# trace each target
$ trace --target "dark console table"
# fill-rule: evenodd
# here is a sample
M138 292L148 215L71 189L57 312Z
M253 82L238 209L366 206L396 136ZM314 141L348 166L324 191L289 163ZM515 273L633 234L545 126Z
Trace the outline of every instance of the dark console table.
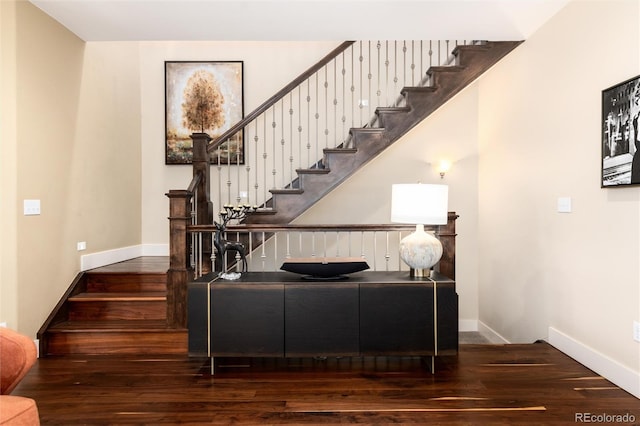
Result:
M456 355L458 348L458 301L454 281L437 273L428 279L409 278L408 272L365 271L349 275L348 279L336 281L311 281L289 272L244 272L239 280L229 281L206 276L188 285L188 303L189 354L193 356L207 356L212 358L212 374L215 357L305 357L328 356L413 356L430 357L432 372L435 357L441 355Z

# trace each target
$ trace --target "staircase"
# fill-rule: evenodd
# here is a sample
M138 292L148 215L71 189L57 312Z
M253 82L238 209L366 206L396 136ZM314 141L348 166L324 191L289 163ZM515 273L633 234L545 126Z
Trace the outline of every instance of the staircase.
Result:
M431 85L422 87L404 87L401 93L403 99L401 107L378 107L376 112L378 127L351 128L351 141L348 146L324 149L322 161L312 168L296 170L298 178L287 187L280 189L271 189L272 198L265 203L262 209L247 218L246 223L288 223L297 217L364 165L375 157L476 79L521 43L519 42L488 42L478 45L460 45L453 51L457 62L451 66L433 66L427 72Z
M151 268L132 261L80 273L38 333L41 355L97 354L187 354L187 334L185 328L170 328L167 324L167 274L169 258L164 259ZM462 45L454 48L456 63L451 66L431 66L425 77L429 82L428 86L402 88L402 101L394 104L399 106L377 108L375 120L360 128L350 128L350 139L335 147L322 149L322 159L310 168L296 168L297 178L283 188L269 190L271 198L266 200L258 211L247 218L246 223L289 223L336 187L472 82L521 43L519 42L488 42L481 45ZM170 306L180 306L184 312L184 284L188 281L186 265L179 265L170 276ZM211 152L236 131L249 128L249 123L265 111L269 111L282 96L278 95L249 115L205 150ZM178 222L177 229L185 233L186 222L190 220L187 204L176 204L180 208L170 216ZM197 183L204 189L195 191L203 200L196 203L200 208L208 209L209 182L203 179ZM172 258L184 259L187 252L183 247L177 249L177 256L172 250ZM207 170L210 162L206 158L199 161ZM217 202L222 202L227 197L217 196ZM290 86L294 87L301 83L294 81ZM194 148L194 168L196 163Z
M48 320L48 327L44 326L38 334L41 356L80 354L84 355L115 354L186 354L187 344L186 330L168 328L166 320L166 272L168 265L168 258L140 258L81 273L76 279L53 317Z

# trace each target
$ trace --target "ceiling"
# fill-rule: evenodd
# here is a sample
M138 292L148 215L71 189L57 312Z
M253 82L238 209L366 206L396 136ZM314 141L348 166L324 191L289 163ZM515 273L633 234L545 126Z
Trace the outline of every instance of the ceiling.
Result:
M458 39L519 40L526 39L570 0L282 0L29 0L35 5L85 41L218 40L234 41L281 40L397 40Z

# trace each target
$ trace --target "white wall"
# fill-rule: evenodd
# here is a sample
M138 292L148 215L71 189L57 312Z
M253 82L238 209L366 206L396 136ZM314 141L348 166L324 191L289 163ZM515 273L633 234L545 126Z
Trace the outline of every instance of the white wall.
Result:
M632 321L640 319L640 187L600 189L601 91L638 74L640 64L639 1L628 1L572 2L513 53L495 67L480 83L480 127L479 292L480 320L512 342L528 342L547 337L550 327L563 333L585 350L598 354L614 368L628 369L636 377L635 394L640 396L640 344L632 340ZM573 213L557 213L557 197L572 197Z

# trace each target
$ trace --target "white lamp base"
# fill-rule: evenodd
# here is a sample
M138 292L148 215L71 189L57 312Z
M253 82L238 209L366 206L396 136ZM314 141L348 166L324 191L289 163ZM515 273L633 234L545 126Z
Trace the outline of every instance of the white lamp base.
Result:
M443 253L443 248L441 242L431 234L424 231L424 227L422 224L416 225L416 231L402 239L399 246L399 253L400 257L411 269L411 277L428 277L430 274L430 270L440 259Z

